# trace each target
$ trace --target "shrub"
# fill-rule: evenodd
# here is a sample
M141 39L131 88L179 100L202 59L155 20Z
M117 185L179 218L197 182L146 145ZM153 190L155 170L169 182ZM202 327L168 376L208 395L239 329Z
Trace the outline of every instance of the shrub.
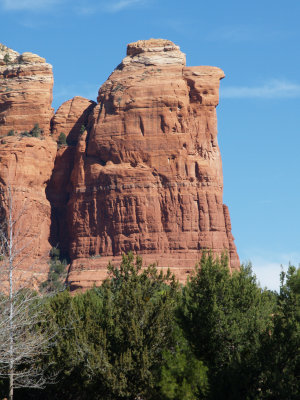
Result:
M39 129L39 125L37 122L34 126L34 127L30 132L31 136L36 137L40 137L40 136L42 132L40 128Z
M6 64L9 64L11 60L9 55L7 52L4 57L4 59L3 59Z
M40 290L47 292L55 292L64 290L66 286L65 281L67 273L67 262L65 259L61 259L60 249L53 247L50 251L50 255L51 259L49 263L49 269L48 276L47 280L40 284Z
M61 132L63 133L60 133L58 140L58 144L59 146L66 145L67 145L67 139L65 133Z
M7 135L8 136L14 136L15 134L14 130L10 130Z

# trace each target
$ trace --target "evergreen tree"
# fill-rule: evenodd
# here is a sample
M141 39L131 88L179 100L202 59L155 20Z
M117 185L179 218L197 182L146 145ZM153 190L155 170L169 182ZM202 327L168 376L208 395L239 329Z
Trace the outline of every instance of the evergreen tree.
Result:
M161 392L160 400L200 400L206 398L208 391L208 381L207 374L208 368L204 366L203 362L197 359L192 352L189 344L183 336L178 326L174 330L174 334L176 338L176 345L169 349L163 352L163 359L160 382Z
M201 260L200 265L195 274L185 288L183 298L183 304L181 312L181 324L197 358L203 361L209 367L210 399L246 399L255 398L257 391L257 379L259 372L257 365L257 353L259 349L259 338L260 332L264 332L270 324L274 306L274 302L270 293L263 291L257 286L255 276L252 275L250 266L242 266L240 271L230 275L227 257L222 256L220 260L214 258L212 254L204 254Z
M52 316L53 323L59 332L51 354L45 358L44 365L51 365L50 372L59 371L56 385L43 393L43 398L82 400L89 399L100 400L137 399L157 399L160 391L159 380L164 351L174 345L173 327L175 322L174 315L178 287L173 277L158 272L153 265L142 271L142 260L131 255L124 256L120 267L109 266L109 277L102 286L72 297L66 291L53 297L48 305L48 311Z
M261 370L260 379L260 399L277 399L294 400L299 399L300 389L300 269L290 266L287 273L281 272L281 281L280 292L278 296L276 312L273 315L273 328L261 335L261 342L262 350L260 354Z

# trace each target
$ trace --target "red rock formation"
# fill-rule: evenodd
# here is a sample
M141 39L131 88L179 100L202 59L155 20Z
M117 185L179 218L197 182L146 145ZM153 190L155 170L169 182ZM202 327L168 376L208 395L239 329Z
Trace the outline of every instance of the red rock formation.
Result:
M13 217L16 221L16 232L15 240L18 249L22 248L20 256L22 260L18 268L19 280L31 286L45 279L49 268L48 262L48 257L51 246L49 241L51 218L51 206L45 195L45 189L52 173L57 147L56 142L49 138L44 139L15 136L10 136L0 140L0 158L1 162L0 175L0 193L7 199L7 188L11 189L13 205L12 207ZM5 205L4 198L0 196L0 213L3 217L7 211ZM0 280L6 278L0 275Z
M68 143L77 144L78 138L82 132L82 127L86 126L88 122L88 117L94 107L96 103L92 101L79 96L77 96L72 99L67 101L60 106L52 120L52 135L56 140L62 132L66 135Z
M216 109L219 99L219 80L224 77L223 71L213 67L185 67L185 56L173 42L163 40L148 40L129 44L127 51L127 56L99 90L98 104L94 109L88 128L89 134L82 136L78 143L71 180L72 187L68 207L68 216L70 236L70 255L73 260L69 280L73 287L87 287L102 280L106 273L106 267L109 260L118 261L121 254L130 251L143 255L145 263L157 261L160 267L170 267L182 281L200 257L203 249L213 249L217 254L227 250L232 268L238 268L239 262L231 231L229 213L222 200L223 184L221 159L217 139L217 126Z
M79 96L64 103L51 120L52 139L25 138L20 135L3 137L0 146L0 185L5 189L9 184L15 194L16 212L26 205L20 232L32 242L27 263L22 265L27 277L44 280L48 269L47 260L41 263L39 258L47 255L51 246L58 244L63 251L69 251L72 262L68 279L73 288L91 286L106 278L108 261L119 263L122 254L131 251L142 255L145 263L157 263L160 268L170 268L182 282L200 258L203 249L211 249L218 254L227 250L232 270L239 267L239 262L231 231L229 212L222 199L223 187L221 158L217 140L216 107L218 103L219 81L225 76L222 70L212 67L185 67L185 54L169 40L152 40L129 44L125 58L100 89L97 104ZM30 131L36 123L48 134L52 113L51 104L53 83L51 66L38 56L28 53L20 55L0 44L0 137L11 131ZM63 131L71 147L63 146L58 150L55 142ZM38 259L39 263L29 270L29 264ZM82 133L82 125L88 128Z
M76 95L73 99L67 101L61 105L55 114L51 122L52 128L52 137L57 141L61 133L65 133L69 146L63 146L59 149L56 157L55 164L50 182L47 188L47 197L51 204L52 210L51 236L50 240L54 247L59 244L60 250L64 253L68 253L69 243L67 216L67 205L69 197L70 185L70 179L74 164L75 145L83 132L82 130L88 123L88 117L97 103Z
M53 110L51 107L52 97L53 77L51 65L46 63L45 59L31 53L23 53L22 55L0 44L0 137L5 135L12 130L19 132L32 130L35 124L38 124L45 134L49 133L50 125L50 120L53 114Z

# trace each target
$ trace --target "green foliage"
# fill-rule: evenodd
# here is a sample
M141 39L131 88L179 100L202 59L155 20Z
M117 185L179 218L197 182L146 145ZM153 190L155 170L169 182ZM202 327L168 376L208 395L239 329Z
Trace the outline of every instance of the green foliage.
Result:
M170 346L172 339L172 330L174 323L174 315L173 311L176 304L175 299L177 295L177 285L170 273L163 275L153 265L142 271L142 260L138 256L135 261L131 252L128 256L124 256L120 267L109 266L109 279L103 284L104 310L106 316L104 324L108 339L113 344L111 357L113 361L114 387L112 394L113 399L120 397L126 399L148 396L156 390L156 374L162 361L162 351Z
M211 390L210 396L214 399L227 398L236 399L247 398L246 393L258 391L257 383L256 355L259 350L259 335L268 329L271 323L271 317L274 310L274 299L268 292L264 292L257 286L255 276L252 275L251 266L242 266L240 273L235 273L231 276L229 272L227 257L223 256L220 260L215 258L210 254L204 254L201 260L200 266L184 290L183 303L181 314L181 324L197 358L203 360L208 367Z
M67 145L67 138L65 134L66 133L61 132L58 139L58 142L57 142L59 146L66 145Z
M42 132L43 131L39 128L39 124L37 122L34 126L34 128L30 131L30 135L33 137L38 137L36 138L40 137L40 136Z
M85 125L81 125L80 132L81 135L85 132L86 128L86 126Z
M14 136L15 134L14 130L10 130L7 135L8 136Z
M67 273L66 268L67 270L67 261L64 259L60 260L60 251L57 247L53 247L50 252L51 261L50 262L48 276L47 280L40 284L40 291L53 292L61 291L65 289L65 282Z
M6 53L3 59L5 63L5 64L9 64L11 60L10 57L11 56L7 53Z
M33 128L30 132L28 131L24 131L20 132L20 136L23 137L33 137L40 138L43 133L43 130L40 128L38 123L36 123Z
M118 399L153 398L159 393L159 383L160 370L163 359L163 353L173 342L174 310L178 288L172 276L159 273L153 265L142 271L142 262L139 257L134 261L133 255L124 256L119 268L109 265L110 276L101 287L76 296L72 298L65 292L53 298L49 305L54 323L62 334L57 338L52 354L44 363L50 364L52 369L60 371L59 382L56 386L57 397L54 397L53 387L49 393L50 398L95 399L114 400Z
M282 272L281 277L281 281L280 292L277 299L277 307L273 317L274 325L271 330L261 336L262 350L260 356L261 365L260 384L261 390L259 399L283 399L294 400L299 399L300 387L300 268L296 269L294 266L290 266L287 273Z
M207 374L208 368L204 366L203 362L197 359L192 353L188 343L182 336L178 328L177 330L177 342L175 347L163 353L163 362L160 383L162 397L160 399L181 400L197 400L204 399L208 391L208 381Z
M53 258L56 259L60 257L60 249L57 247L52 247L52 249L50 251L50 256L53 260Z
M109 277L100 287L71 296L67 289L46 299L44 328L58 333L51 341L51 351L43 356L42 367L47 367L49 376L57 374L56 384L41 391L20 392L20 399L67 400L160 400L243 399L247 400L280 399L295 400L299 398L300 386L299 328L300 320L300 270L291 266L286 274L282 274L280 294L260 289L249 265L242 266L241 271L230 274L226 255L217 260L210 254L204 254L198 267L186 286L181 289L170 274L164 275L153 266L143 269L141 259L130 254L123 257L121 266L108 265ZM60 264L60 251L54 247L50 252L53 268L49 273L49 282L55 282Z

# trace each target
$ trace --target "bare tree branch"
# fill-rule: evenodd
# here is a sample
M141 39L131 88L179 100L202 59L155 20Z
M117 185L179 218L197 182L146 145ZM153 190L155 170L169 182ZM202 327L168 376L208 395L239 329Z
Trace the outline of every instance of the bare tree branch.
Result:
M18 212L15 202L14 193L10 185L4 189L3 185L0 189L0 267L1 281L6 282L5 289L0 296L0 377L6 377L9 381L9 400L13 400L14 389L21 388L44 388L46 381L44 371L37 366L39 358L47 351L49 344L55 338L55 333L51 333L41 329L41 325L46 326L42 299L40 295L20 284L20 268L28 257L30 253L30 227L24 228L22 219L26 211L26 200Z

